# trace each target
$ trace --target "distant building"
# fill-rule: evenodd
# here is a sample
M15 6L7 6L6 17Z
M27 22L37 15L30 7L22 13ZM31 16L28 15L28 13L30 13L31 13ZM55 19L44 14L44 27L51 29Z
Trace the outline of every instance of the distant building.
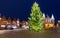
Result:
M12 24L15 25L18 23L15 21L17 21L15 17L12 21Z
M10 17L7 19L8 23L6 24L10 25L12 23L12 19Z
M60 21L59 19L55 27L57 30L58 31L60 31Z
M0 27L1 29L5 29L7 25L7 22L9 21L7 21L5 16L3 16L0 21L1 23L0 22Z
M52 13L51 19L51 23L55 23L55 19L53 14Z
M47 15L48 16L44 19L44 23L42 24L44 24L44 28L47 29L55 27L54 26L54 16L52 14L51 18Z
M29 25L28 22L24 21L22 21L22 28L27 29L29 29Z
M13 21L11 17L10 19L10 17L6 19L6 18L7 17L3 16L1 17L0 18L0 29L5 29L5 28L9 29L13 28L14 29L21 28L28 29L29 28L28 23L27 21L19 21L21 20L14 18Z
M20 22L18 18L17 20L17 26L19 27L20 26Z

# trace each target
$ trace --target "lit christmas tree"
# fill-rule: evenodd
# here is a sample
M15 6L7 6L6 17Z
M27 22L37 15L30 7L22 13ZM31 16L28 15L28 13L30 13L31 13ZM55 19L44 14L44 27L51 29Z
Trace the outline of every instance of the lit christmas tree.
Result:
M35 2L32 7L31 13L29 19L28 17L29 20L28 21L30 26L29 30L30 28L30 32L31 31L39 32L44 31L43 24L42 25L43 21L43 15L37 3Z

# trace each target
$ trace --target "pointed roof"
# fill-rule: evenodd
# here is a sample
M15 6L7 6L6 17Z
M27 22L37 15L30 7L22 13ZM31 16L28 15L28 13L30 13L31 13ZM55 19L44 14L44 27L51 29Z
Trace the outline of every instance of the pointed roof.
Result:
M45 18L45 13L43 13L43 18Z
M53 14L52 13L51 19L55 20L53 19L55 19Z
M8 20L11 20L11 17L8 17Z
M17 21L19 21L19 18L17 18Z

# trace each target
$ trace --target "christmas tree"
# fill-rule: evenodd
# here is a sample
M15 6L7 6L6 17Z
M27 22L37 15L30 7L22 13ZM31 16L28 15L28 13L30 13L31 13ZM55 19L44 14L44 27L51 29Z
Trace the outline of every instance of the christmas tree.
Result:
M39 32L44 30L43 26L42 22L43 24L43 15L40 9L40 8L36 2L35 2L32 7L31 13L29 19L28 17L29 21L28 19L30 29L29 27L29 29L30 31Z

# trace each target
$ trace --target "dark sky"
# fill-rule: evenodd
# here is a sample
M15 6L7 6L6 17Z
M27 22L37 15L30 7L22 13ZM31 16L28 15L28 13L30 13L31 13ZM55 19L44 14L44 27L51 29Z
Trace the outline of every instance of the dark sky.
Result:
M43 13L44 12L46 14L47 14L51 17L52 12L53 13L55 17L56 20L59 20L60 18L60 1L58 0L0 0L0 13L5 16L7 17L11 16L9 17L15 18L19 18L23 20L27 20L31 10L31 8L34 2L36 1L39 5Z

